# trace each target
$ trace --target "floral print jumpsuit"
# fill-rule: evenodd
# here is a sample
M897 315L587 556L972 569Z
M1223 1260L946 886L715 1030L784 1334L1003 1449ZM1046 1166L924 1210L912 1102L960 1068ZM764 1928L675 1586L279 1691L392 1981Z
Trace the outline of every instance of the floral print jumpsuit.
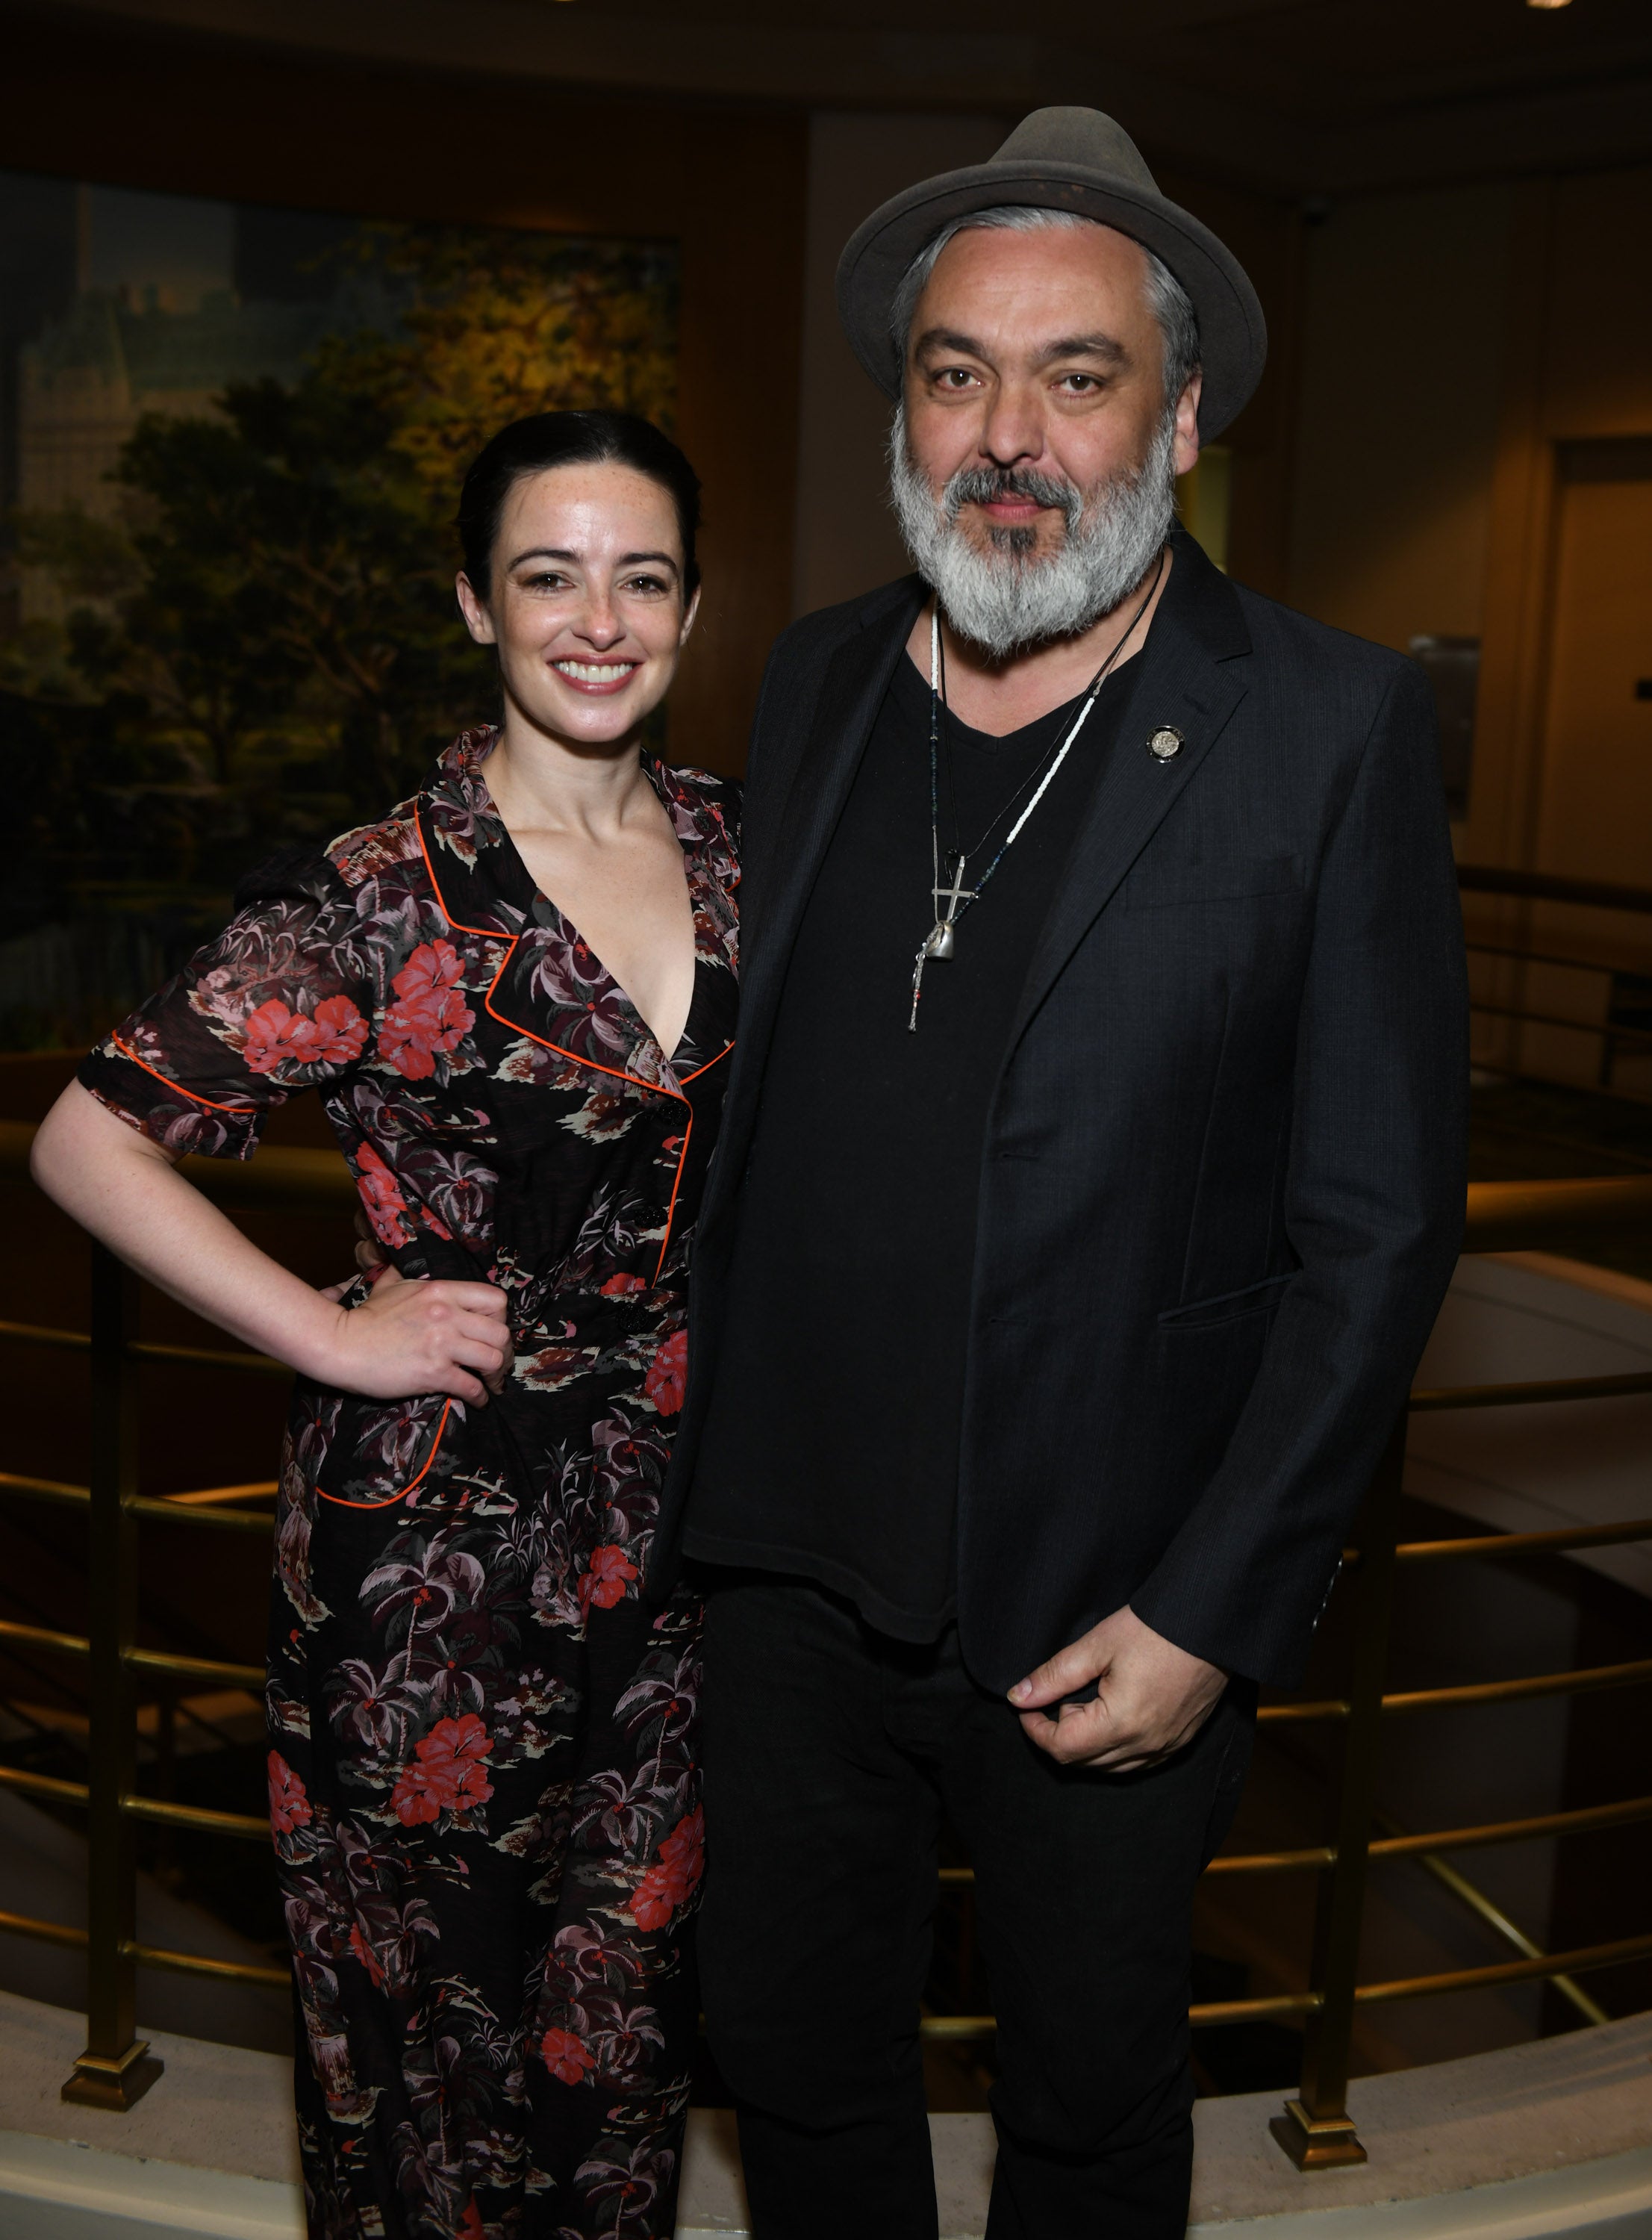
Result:
M230 928L88 1058L81 1080L113 1110L172 1151L250 1157L266 1110L306 1087L318 1089L387 1255L405 1276L490 1280L508 1290L516 1362L503 1396L481 1410L438 1396L385 1403L300 1380L283 1458L267 1694L271 1818L302 2021L296 2097L311 2235L636 2240L671 2232L696 2009L683 1943L704 1856L695 1731L699 1609L682 1588L660 1611L638 1597L684 1373L687 1252L735 1030L736 790L725 781L644 761L683 845L697 943L695 993L683 1040L668 1058L605 968L533 883L493 809L483 770L494 732L462 735L423 791L378 823L257 874Z

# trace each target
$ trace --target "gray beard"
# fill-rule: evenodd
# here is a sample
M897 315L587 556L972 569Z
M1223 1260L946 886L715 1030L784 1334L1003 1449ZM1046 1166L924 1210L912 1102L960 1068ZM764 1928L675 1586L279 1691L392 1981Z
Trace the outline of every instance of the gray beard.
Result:
M909 455L903 410L897 406L889 443L890 495L900 530L916 569L934 590L953 629L996 660L1053 639L1080 635L1122 603L1142 581L1164 543L1175 516L1174 413L1165 414L1142 463L1112 478L1087 503L1071 483L1023 470L960 470L937 497ZM1011 492L1062 511L1066 528L1062 547L1048 557L1033 557L1031 530L994 530L989 551L977 550L957 524L961 507Z

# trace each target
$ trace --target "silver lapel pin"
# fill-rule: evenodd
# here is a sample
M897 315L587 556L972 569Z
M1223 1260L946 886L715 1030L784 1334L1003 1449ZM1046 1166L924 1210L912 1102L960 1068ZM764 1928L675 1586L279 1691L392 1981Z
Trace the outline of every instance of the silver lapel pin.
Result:
M1178 754L1184 743L1184 735L1172 726L1166 725L1156 728L1150 736L1147 744L1154 757L1162 762L1168 762Z

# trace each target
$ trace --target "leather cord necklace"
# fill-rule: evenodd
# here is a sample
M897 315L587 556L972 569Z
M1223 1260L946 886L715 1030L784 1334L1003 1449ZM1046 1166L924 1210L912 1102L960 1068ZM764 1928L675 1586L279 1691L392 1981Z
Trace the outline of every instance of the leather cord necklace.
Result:
M930 736L932 894L936 919L915 956L909 1032L916 1032L924 966L932 959L949 961L955 957L955 933L963 912L976 900L1037 808L1085 723L1106 678L1156 595L1165 565L1165 554L1162 548L1151 583L1126 629L1093 678L1073 723L1044 770L1037 787L972 889L964 887L968 857L955 848L946 857L950 884L942 885L939 838L939 757L941 711L943 703L943 669L938 597L932 608ZM1031 774L994 817L970 852L978 855L999 822L1009 812L1032 780Z

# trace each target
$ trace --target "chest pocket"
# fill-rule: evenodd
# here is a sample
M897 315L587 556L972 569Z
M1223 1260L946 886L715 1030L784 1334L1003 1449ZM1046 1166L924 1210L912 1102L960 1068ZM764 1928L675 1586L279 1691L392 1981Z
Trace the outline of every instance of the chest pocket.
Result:
M1191 863L1143 864L1124 881L1122 897L1127 909L1139 910L1229 901L1299 891L1304 884L1303 858L1285 855L1262 857L1217 857Z

